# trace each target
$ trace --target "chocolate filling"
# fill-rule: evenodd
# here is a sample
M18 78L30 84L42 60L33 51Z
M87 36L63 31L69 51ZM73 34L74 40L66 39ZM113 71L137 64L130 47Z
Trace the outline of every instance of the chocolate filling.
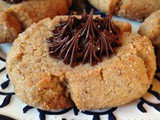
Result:
M49 38L47 38L47 42L49 43L49 53L51 57L62 60L66 64L70 64L71 68L81 63L83 64L88 63L93 66L102 61L102 56L106 56L108 59L111 54L115 54L116 53L114 48L121 46L120 42L118 42L118 38L120 34L120 30L118 26L115 25L112 19L112 17L109 13L105 18L93 18L93 10L88 16L85 12L82 16L83 17L79 19L73 16L69 16L67 21L63 21L65 20L60 20L59 24L56 26L52 32L53 36Z
M23 1L27 1L25 0L2 0L4 1L11 4L17 4Z

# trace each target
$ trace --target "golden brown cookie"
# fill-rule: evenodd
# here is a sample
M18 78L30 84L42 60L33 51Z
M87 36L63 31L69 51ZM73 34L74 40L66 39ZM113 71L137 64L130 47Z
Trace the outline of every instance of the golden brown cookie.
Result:
M123 105L131 101L139 98L145 94L151 83L154 75L155 69L155 57L153 47L150 41L146 37L142 37L138 35L132 35L129 33L131 30L131 25L127 23L115 21L115 24L120 27L121 35L119 39L122 41L122 46L117 49L117 54L113 55L109 58L104 57L102 61L93 67L89 63L85 64L80 64L74 67L64 64L64 61L53 58L49 55L49 45L46 41L47 38L52 37L54 27L57 26L60 21L68 20L68 17L63 16L59 16L52 19L46 19L36 24L34 24L18 37L14 42L12 47L7 57L7 71L9 75L11 81L14 86L15 93L22 101L32 106L46 110L52 110L70 107L72 106L72 99L75 104L80 110L105 108Z
M103 12L108 12L114 14L117 12L119 5L121 0L89 0L89 1L91 4L92 5Z
M30 26L34 23L36 23L43 19L48 17L53 18L57 15L61 15L66 14L68 13L68 9L71 5L72 4L72 0L28 0L21 2L17 4L12 4L4 2L6 1L0 0L0 32L1 30L0 37L0 43L13 42L16 37L17 39L18 34L20 33Z
M7 4L9 3L2 1L4 0L0 0L0 12L2 12L7 9L11 7L12 6L14 5L11 4Z
M90 3L95 7L103 12L108 12L113 14L117 14L118 16L130 19L137 20L142 20L147 17L153 12L159 9L160 9L160 1L158 0L89 0Z
M154 46L158 47L160 50L160 10L157 11L153 13L144 21L140 27L139 31L138 32L140 35L148 37L152 42L153 42Z
M140 35L145 36L150 39L155 47L155 51L157 56L157 65L160 66L160 10L157 11L153 13L147 18L146 19L142 24L140 27L140 28L138 32Z

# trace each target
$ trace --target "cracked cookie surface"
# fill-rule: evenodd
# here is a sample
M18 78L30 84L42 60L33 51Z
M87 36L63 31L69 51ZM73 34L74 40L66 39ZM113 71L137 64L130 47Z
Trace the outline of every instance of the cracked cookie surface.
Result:
M88 64L83 65L79 65L73 68L68 65L65 65L62 61L50 57L48 49L49 46L45 39L52 36L52 31L54 27L61 19L65 20L69 18L65 17L57 17L52 20L50 19L46 19L42 21L37 24L34 24L18 37L14 42L12 47L7 57L7 71L11 80L11 81L14 86L15 92L20 99L26 103L32 106L46 110L52 110L70 107L72 106L72 100L80 110L93 109L112 107L123 105L144 95L149 87L155 72L155 57L152 44L147 38L136 35L132 35L129 33L123 33L126 32L130 32L131 28L130 24L122 22L115 21L115 24L119 26L121 30L122 34L121 38L123 45L117 49L117 55L110 58L111 59L104 58L103 62L99 63L93 67Z

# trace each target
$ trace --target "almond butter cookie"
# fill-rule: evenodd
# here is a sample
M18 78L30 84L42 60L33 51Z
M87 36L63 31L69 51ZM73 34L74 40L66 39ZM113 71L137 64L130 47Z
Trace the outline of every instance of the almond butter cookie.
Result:
M77 107L81 110L96 109L120 106L139 98L145 94L151 83L156 69L154 51L150 40L145 37L141 37L140 35L131 35L131 25L125 22L113 21L110 15L104 18L97 16L93 17L92 12L90 15L84 14L82 16L58 16L53 19L46 19L36 24L34 24L21 34L19 36L14 42L12 47L8 55L6 64L9 77L14 87L16 95L24 102L35 107L46 110L54 110L71 107L73 101Z
M95 7L103 12L108 12L114 14L116 14L121 17L128 18L126 19L131 19L141 21L147 17L152 13L155 11L160 9L160 0L89 0L90 3Z
M34 23L36 23L45 18L49 18L47 17L53 18L57 15L63 15L68 13L68 9L71 5L72 4L72 0L0 0L0 42L1 43L13 42L15 38L17 38L19 33L23 32L23 31Z
M150 39L155 47L156 52L157 56L157 65L160 66L160 10L157 11L153 13L147 18L146 19L142 24L140 27L139 31L138 32L140 35L145 36Z
M153 13L144 21L140 27L139 31L138 32L140 35L145 36L151 40L153 42L154 46L160 49L160 10L157 11Z

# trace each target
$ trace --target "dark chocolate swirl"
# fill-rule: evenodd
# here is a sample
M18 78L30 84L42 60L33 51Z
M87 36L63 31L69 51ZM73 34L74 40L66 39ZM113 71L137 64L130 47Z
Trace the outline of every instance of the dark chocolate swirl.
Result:
M73 16L69 16L67 21L61 20L60 21L58 25L54 28L53 32L53 36L49 38L47 38L47 40L49 44L49 53L51 57L56 58L62 60L66 64L70 64L72 68L73 67L80 63L84 64L89 62L92 66L97 64L97 63L102 61L102 56L106 56L108 59L111 54L115 54L115 47L120 46L120 42L119 44L118 39L120 32L120 31L119 27L115 25L112 19L112 17L109 13L105 18L93 18L93 12L91 12L88 16L85 12L82 16L83 17L79 19Z
M17 4L23 1L26 1L24 0L2 0L11 4Z

